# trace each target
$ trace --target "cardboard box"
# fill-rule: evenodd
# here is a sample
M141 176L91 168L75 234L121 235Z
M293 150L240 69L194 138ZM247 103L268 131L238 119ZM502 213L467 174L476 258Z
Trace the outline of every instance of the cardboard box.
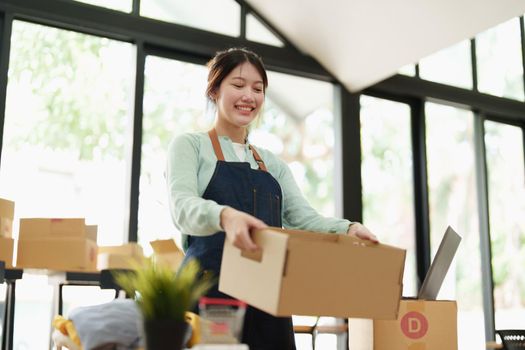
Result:
M168 239L166 240L159 240L151 241L150 244L154 252L153 259L155 263L161 265L169 267L176 272L179 268L183 260L185 255L181 249L177 246L176 242L172 239Z
M93 239L93 228L86 229L85 218L20 218L19 239L28 239L50 237L71 237L86 238L90 237L94 242L97 238ZM96 235L96 228L95 230L95 237Z
M260 254L247 254L234 247L228 240L225 241L219 285L219 290L273 315L279 316L302 315L373 318L380 319L396 319L402 290L402 280L406 250L382 244L376 244L345 235L269 228L256 231L252 237L257 245L262 248Z
M14 239L5 237L0 237L0 261L4 261L5 263L5 267L9 268L13 266L12 263L13 257Z
M349 319L349 348L360 350L405 350L409 349L420 350L457 350L457 306L455 301L405 299L400 302L399 316L397 320L371 320Z
M142 247L136 243L129 243L119 246L99 246L98 251L97 270L107 269L135 269L139 265L144 264L144 257Z
M42 238L22 239L18 241L17 261L16 266L20 268L30 268L47 269L63 271L96 271L97 263L97 246L95 242L89 239L74 237L62 237L58 238L46 237Z
M13 219L5 217L0 217L0 237L11 238L12 238L12 234L13 228L12 230L13 224Z
M441 286L461 240L460 236L449 226L446 231L418 294L418 298L403 299L400 304L399 317L395 320L369 320L349 319L349 348L361 350L399 350L403 349L424 350L457 350L457 306L455 301L436 300Z
M86 225L85 228L85 238L89 239L95 242L97 242L98 228L98 226L96 225Z
M15 203L12 201L0 198L0 237L12 238L12 230L14 214L14 209Z

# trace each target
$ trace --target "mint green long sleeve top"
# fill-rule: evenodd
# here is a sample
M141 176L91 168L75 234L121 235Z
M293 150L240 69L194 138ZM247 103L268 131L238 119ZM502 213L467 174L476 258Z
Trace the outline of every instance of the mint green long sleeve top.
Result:
M183 250L187 249L187 235L202 236L211 235L222 230L220 223L220 213L226 207L213 201L202 198L215 169L217 160L208 134L204 132L183 134L173 139L168 148L167 166L166 173L169 198L170 211L173 222L182 235ZM324 217L311 207L300 191L288 166L271 152L260 147L256 146L257 151L264 162L270 174L278 181L282 191L282 222L284 228L336 233L346 233L351 222L347 220L330 217ZM219 141L226 161L239 161L233 147L231 139L225 136L219 136ZM249 162L252 169L259 169L248 146L245 145L245 161Z

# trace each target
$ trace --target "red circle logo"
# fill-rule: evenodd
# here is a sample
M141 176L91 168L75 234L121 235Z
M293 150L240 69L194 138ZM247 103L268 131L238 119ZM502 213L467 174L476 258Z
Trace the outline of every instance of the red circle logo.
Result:
M418 312L411 311L405 314L402 318L400 322L401 329L405 336L412 339L418 339L422 337L427 333L428 329L428 322L424 315Z

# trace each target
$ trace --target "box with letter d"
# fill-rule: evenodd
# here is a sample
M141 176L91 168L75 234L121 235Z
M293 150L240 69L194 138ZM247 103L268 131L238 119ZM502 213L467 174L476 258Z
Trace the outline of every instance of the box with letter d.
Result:
M400 303L398 316L396 320L361 319L349 319L349 349L362 350L457 350L457 305L455 300L436 300L438 293L461 239L449 226L418 294L418 298L404 298Z
M433 300L403 299L400 304L398 320L371 320L349 319L350 349L367 350L440 350L457 350L457 306L455 301Z

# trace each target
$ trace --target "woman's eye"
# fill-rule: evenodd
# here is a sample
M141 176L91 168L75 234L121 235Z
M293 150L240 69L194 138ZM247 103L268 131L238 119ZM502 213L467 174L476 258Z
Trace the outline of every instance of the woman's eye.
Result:
M259 88L255 88L254 91L258 93L262 93L263 91L263 89Z
M235 87L237 88L241 88L244 86L237 84L231 84Z

